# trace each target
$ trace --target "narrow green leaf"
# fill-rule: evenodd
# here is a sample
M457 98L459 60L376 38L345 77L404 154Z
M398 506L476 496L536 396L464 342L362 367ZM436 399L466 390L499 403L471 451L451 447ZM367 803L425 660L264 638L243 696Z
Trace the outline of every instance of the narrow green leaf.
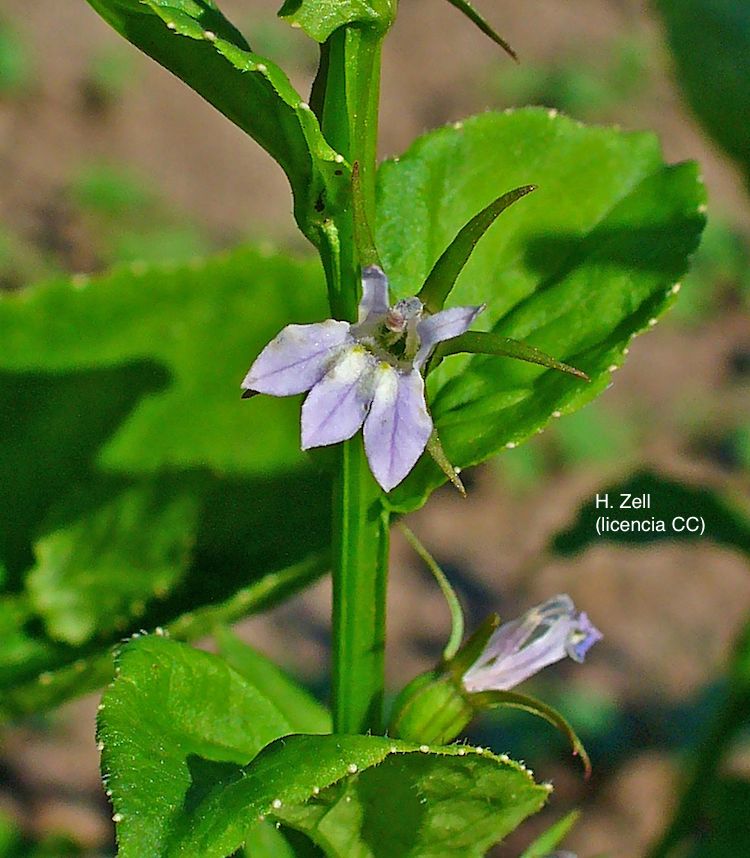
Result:
M464 615L456 593L446 575L431 555L412 531L400 521L399 527L410 545L431 571L443 594L449 608L451 619L451 634L443 652L443 659L448 661L457 653L464 635Z
M533 697L516 691L504 690L506 691L488 691L480 692L471 695L472 703L479 708L503 707L516 708L537 716L547 721L554 726L567 737L573 750L574 755L579 756L584 767L585 777L589 777L591 773L591 764L588 754L579 738L572 727L563 716L552 707Z
M239 31L222 15L212 0L93 0L87 2L119 33L180 78L258 142L281 166L287 174L295 198L295 215L302 231L316 243L324 207L337 205L340 198L347 193L348 171L323 137L317 119L289 81L284 72L268 59L255 54Z
M299 27L310 37L320 43L325 42L335 30L346 25L370 26L382 33L386 32L392 22L395 12L395 0L339 0L286 0L278 14L294 27Z
M590 382L587 374L546 354L540 350L528 344L492 333L469 331L440 345L437 354L438 362L442 357L463 352L468 353L502 356L522 360L573 375Z
M580 816L580 810L573 810L560 819L539 836L522 854L521 858L549 858L550 854L563 840L575 824Z
M288 676L267 658L243 642L226 627L219 627L215 634L220 653L227 663L264 696L273 702L285 717L295 732L314 733L331 733L331 713L305 689Z
M493 41L505 50L514 60L518 61L517 54L505 40L501 38L486 20L471 4L468 0L448 0L448 2L463 13L467 17L486 35Z
M458 233L434 265L418 295L429 312L435 313L440 311L479 240L502 212L515 202L536 189L534 185L526 185L503 194L487 206L470 220Z

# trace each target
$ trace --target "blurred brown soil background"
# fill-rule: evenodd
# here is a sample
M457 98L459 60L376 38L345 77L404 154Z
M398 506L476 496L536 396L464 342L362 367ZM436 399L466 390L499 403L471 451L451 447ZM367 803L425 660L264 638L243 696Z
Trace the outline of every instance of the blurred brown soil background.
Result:
M468 501L442 489L409 523L441 563L456 574L465 600L508 617L557 592L567 591L606 634L586 664L553 667L553 687L591 707L626 714L628 729L586 782L560 744L536 774L557 786L548 814L527 825L495 854L516 857L532 834L575 805L585 812L565 845L583 858L639 856L667 820L679 774L679 754L653 741L654 728L668 735L684 726L659 715L696 697L718 676L750 601L748 566L739 555L708 542L637 549L599 545L572 559L554 558L545 551L552 535L573 521L578 506L606 483L645 463L669 474L747 492L748 472L725 453L724 438L750 414L750 317L744 305L719 295L709 315L685 324L671 318L634 342L629 359L598 407L609 427L628 426L630 437L606 454L587 457L585 436L575 461L561 459L544 436L533 443L533 454L515 450L474 472ZM71 177L91 163L124 164L157 193L168 216L188 222L208 248L222 248L250 238L305 252L304 242L294 231L288 190L281 172L255 144L167 73L120 41L82 0L1 0L0 13L28 47L35 71L23 98L0 97L0 224L13 228L34 272L37 260L71 271L98 271L108 260L99 236L71 198ZM611 61L613 47L625 36L642 48L647 72L628 97L581 118L658 132L668 160L698 159L709 190L711 214L727 220L741 236L750 226L750 206L738 173L710 144L684 109L672 83L658 25L637 0L538 0L479 4L519 52L523 67L544 68L583 56L593 77ZM382 105L381 155L397 155L422 131L479 111L510 104L502 85L512 63L446 3L435 0L402 0L399 18L385 48ZM89 697L39 720L15 726L4 737L0 754L0 806L10 809L29 832L70 831L93 856L112 854L112 822L100 787L94 738L95 697ZM433 664L447 633L448 615L440 594L398 534L394 536L390 582L388 674L392 689ZM328 653L329 587L323 582L277 610L241 623L241 635L319 689L323 687ZM261 0L222 0L223 9L252 39L256 29L299 87L307 88L316 53L301 35L273 21L278 3ZM123 53L126 71L114 98L90 71L98 58ZM514 752L502 744L502 718L493 721L493 749ZM526 478L524 468L544 458L546 464L537 478ZM750 770L750 754L732 759L735 770Z

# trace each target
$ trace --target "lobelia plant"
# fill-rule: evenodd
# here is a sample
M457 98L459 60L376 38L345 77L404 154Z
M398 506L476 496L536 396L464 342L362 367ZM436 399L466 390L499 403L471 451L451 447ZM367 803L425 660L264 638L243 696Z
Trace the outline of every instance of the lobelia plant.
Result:
M290 179L297 225L319 254L321 266L243 251L198 270L144 273L144 286L118 273L81 293L79 283L54 286L27 301L0 305L0 330L17 329L3 365L49 371L84 365L108 337L107 362L154 359L169 370L103 453L107 483L93 466L70 509L42 531L29 584L32 608L48 636L34 641L37 676L21 676L9 690L8 711L33 711L107 680L110 645L125 631L148 627L117 647L115 677L99 704L98 740L121 856L217 856L235 855L422 856L481 855L544 805L552 789L506 755L454 742L478 711L495 706L522 708L560 727L589 768L582 745L562 715L514 687L555 660L582 660L602 633L562 594L502 625L494 614L463 644L462 610L444 574L409 530L406 536L432 569L452 611L453 629L440 664L402 689L387 720L383 712L386 587L390 523L421 506L446 479L463 491L459 472L521 442L605 390L635 334L651 326L672 301L704 223L704 193L694 164L664 165L652 136L584 126L542 109L487 114L426 134L400 159L376 166L381 45L396 15L396 0L287 0L279 15L320 44L320 65L306 102L272 60L259 56L211 0L87 0L116 30L188 84L268 151ZM331 565L333 583L331 712L223 626L284 596ZM255 516L248 518L228 488L200 472L159 481L159 470L176 464L253 477L246 495ZM148 570L111 590L111 565L144 563L124 551L125 540L158 526L161 539L147 542ZM39 329L25 324L30 303L52 328L69 321L76 341L40 358L34 344ZM267 409L263 422L219 399L208 408L219 375L227 390L252 361L242 386L248 409ZM111 326L93 336L75 324L82 300L92 311L116 292ZM187 322L161 342L148 290ZM77 533L106 531L106 551L80 562ZM298 449L334 445L330 471L313 473ZM551 854L573 822L566 816L526 854ZM229 557L241 572L209 586L201 573ZM449 1L503 47L509 48L467 1ZM216 634L218 656L182 643L207 632ZM303 393L300 445L297 407L262 400ZM106 497L96 514L87 498ZM205 418L204 433L184 428ZM211 515L216 536L200 524ZM85 587L107 595L97 603Z

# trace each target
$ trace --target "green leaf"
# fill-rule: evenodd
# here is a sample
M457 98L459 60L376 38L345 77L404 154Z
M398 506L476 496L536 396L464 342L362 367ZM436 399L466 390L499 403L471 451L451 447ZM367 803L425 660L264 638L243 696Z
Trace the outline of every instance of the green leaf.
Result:
M704 128L727 153L739 162L745 173L746 180L750 183L750 40L750 7L745 0L656 0L655 4L665 24L667 39L675 61L678 80L691 107Z
M83 648L75 648L56 645L34 629L36 617L27 609L23 609L23 601L10 599L5 602L0 601L0 632L9 627L10 634L2 636L2 675L4 688L0 708L0 719L15 718L51 708L72 697L101 688L112 678L112 652L100 643ZM257 581L236 591L231 597L222 602L182 612L164 625L155 628L180 640L190 641L208 636L220 625L233 622L247 615L264 610L315 580L328 568L327 555L313 555L304 561L273 573L268 573ZM174 605L169 605L162 611L166 616L174 610ZM141 621L140 626L151 624Z
M602 488L579 509L576 521L569 528L555 535L552 545L554 551L563 555L572 555L600 542L612 542L631 545L642 545L668 541L704 541L708 539L750 555L750 511L743 499L724 496L704 486L695 486L649 471L643 471L623 481ZM597 536L596 522L604 509L596 507L596 496L609 496L612 511L618 518L650 522L652 518L666 522L664 532L651 530L634 530L622 532L607 532ZM701 516L705 523L705 533L675 532L670 522L677 516ZM651 509L618 510L625 495L639 499L645 496L650 498Z
M505 50L513 59L518 60L516 53L506 41L502 39L486 20L471 4L468 0L448 0L449 3L458 9L486 35Z
M246 834L243 855L247 858L318 858L323 854L303 835L288 829L284 830L267 820L259 820L250 826ZM290 842L294 838L294 843Z
M330 733L332 727L330 713L313 696L284 673L271 661L243 642L226 628L219 628L215 634L220 653L230 666L267 698L274 701L275 705L283 714L295 732L316 733Z
M289 731L287 723L277 708L218 657L151 635L134 640L122 649L115 681L104 695L98 730L106 782L114 805L120 858L144 855L210 858L230 855L243 844L250 823L262 817L305 833L330 856L479 856L543 804L550 790L535 784L527 771L505 758L459 746L430 749L375 736L286 736L257 753L264 744Z
M209 784L250 761L270 741L291 732L291 726L274 704L215 656L162 637L148 636L135 639L124 647L117 657L116 680L103 697L98 730L104 777L115 808L120 856L164 855L174 822L188 808L198 806Z
M499 708L503 707L514 708L527 712L545 720L566 736L573 750L573 754L580 757L587 779L591 773L591 763L587 752L581 741L572 727L561 713L545 703L529 695L509 690L479 692L471 695L471 703L477 708Z
M348 191L347 171L323 137L317 119L289 81L284 72L269 60L254 53L242 35L221 13L212 0L88 0L91 6L119 33L185 82L260 144L283 168L290 182L295 200L295 215L302 231L315 243L318 239L323 207L334 204Z
M27 584L32 606L43 619L52 638L72 644L81 644L96 634L107 636L119 630L123 618L140 616L155 593L168 594L187 572L193 535L197 524L198 498L186 492L170 499L152 483L127 489L113 498L104 496L99 504L83 489L81 498L74 498L73 506L84 506L78 515L69 509L59 529L51 529L35 545L37 564L28 575Z
M429 312L436 313L443 309L446 300L454 286L459 275L466 264L477 243L502 212L515 202L535 189L534 185L527 185L505 193L492 202L470 220L458 233L434 265L418 295Z
M396 296L413 295L463 224L506 189L534 183L539 189L519 205L509 208L477 244L451 295L452 305L488 304L476 324L500 336L521 341L589 374L592 384L535 366L480 355L450 358L429 376L428 399L448 459L461 468L483 461L507 445L515 446L543 428L553 414L572 412L604 391L633 336L651 325L673 300L674 284L684 272L704 226L704 195L695 164L664 165L657 141L651 134L627 134L608 128L591 128L539 108L496 114L488 113L423 136L400 159L382 164L379 179L377 246ZM410 476L387 497L395 510L406 511L418 507L444 478L440 469L424 456Z
M424 858L455 856L480 856L544 803L548 790L535 784L518 765L492 755L454 746L421 751L416 745L374 736L292 736L271 745L232 782L219 783L183 828L172 849L182 855L208 857L228 855L243 838L242 820L259 813L305 832L332 858L403 855Z
M574 810L560 819L549 828L532 843L522 854L521 858L548 858L553 849L559 845L575 824L580 815L580 811Z
M0 298L0 508L0 565L5 569L0 594L0 714L19 714L50 705L107 681L109 647L128 631L167 625L175 636L190 638L270 604L320 575L326 569L329 540L330 482L299 449L299 402L262 397L242 403L239 382L262 347L289 321L313 321L326 315L319 267L248 249L184 267L120 269L100 278L61 280Z
M383 33L389 28L395 14L395 0L339 0L286 0L278 14L292 26L301 28L308 36L320 43L325 42L334 31L340 27L347 25L370 26Z

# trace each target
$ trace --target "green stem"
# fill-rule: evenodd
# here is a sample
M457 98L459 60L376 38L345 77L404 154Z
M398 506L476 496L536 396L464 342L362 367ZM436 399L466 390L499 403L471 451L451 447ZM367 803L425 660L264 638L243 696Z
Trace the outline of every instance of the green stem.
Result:
M340 445L338 473L333 502L332 572L333 576L332 634L333 655L332 706L335 732L348 733L380 732L384 683L385 610L388 551L388 518L381 501L381 492L368 467L361 438L359 434ZM364 206L372 222L374 211L381 33L362 27L343 27L332 34L323 52L325 62L315 88L315 102L327 140L351 163L358 162ZM352 320L356 318L360 275L355 246L351 201L346 208L333 212L325 228L327 240L321 249L333 318Z
M340 471L334 498L333 571L333 702L334 731L344 733L380 732L382 728L382 709L384 682L385 612L389 533L388 516L381 504L380 491L369 470L360 435L340 447Z

